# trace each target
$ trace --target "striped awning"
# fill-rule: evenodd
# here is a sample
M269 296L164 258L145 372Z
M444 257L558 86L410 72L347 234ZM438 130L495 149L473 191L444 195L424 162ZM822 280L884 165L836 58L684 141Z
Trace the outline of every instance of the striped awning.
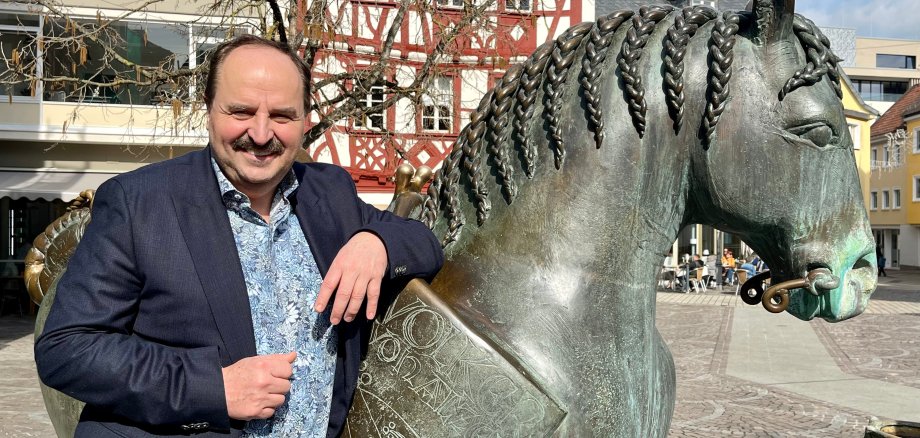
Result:
M116 173L74 172L43 170L30 170L26 171L10 170L0 170L0 198L7 197L14 199L26 198L31 200L42 199L49 200L60 199L64 201L69 201L78 196L81 191L88 189L97 189L103 182L116 175Z

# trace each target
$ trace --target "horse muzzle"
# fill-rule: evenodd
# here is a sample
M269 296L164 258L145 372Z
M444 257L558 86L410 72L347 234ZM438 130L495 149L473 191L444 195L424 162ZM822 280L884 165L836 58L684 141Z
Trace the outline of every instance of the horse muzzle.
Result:
M837 270L843 274L837 275L828 267L817 267L808 271L804 277L773 284L764 290L763 285L770 276L769 271L750 278L741 288L740 295L747 304L761 304L767 310L773 313L779 313L787 310L799 319L808 320L819 317L832 322L844 320L862 313L868 304L868 298L875 289L877 282L877 271L874 252L863 253L852 265Z

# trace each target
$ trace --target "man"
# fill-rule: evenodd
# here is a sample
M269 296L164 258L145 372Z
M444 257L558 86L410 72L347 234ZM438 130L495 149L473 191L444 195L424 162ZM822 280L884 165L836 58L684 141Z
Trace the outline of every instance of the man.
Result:
M94 201L93 218L59 285L55 304L35 348L39 375L46 384L87 403L77 428L77 437L170 436L251 436L308 437L340 435L357 384L358 367L378 302L386 302L413 276L433 277L444 258L437 240L423 224L379 211L359 201L348 173L334 165L293 163L306 128L308 69L282 45L246 35L221 45L213 52L205 93L210 141L209 148L113 178L100 187Z

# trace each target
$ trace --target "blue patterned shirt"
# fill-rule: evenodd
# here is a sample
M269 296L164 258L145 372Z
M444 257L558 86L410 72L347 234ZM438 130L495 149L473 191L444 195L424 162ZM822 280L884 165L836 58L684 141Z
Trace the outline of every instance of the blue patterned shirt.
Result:
M252 208L248 197L233 186L212 158L212 163L227 211L241 263L248 294L258 355L279 354L296 351L291 388L284 404L277 409L274 416L266 420L253 420L248 423L244 435L251 437L325 437L327 432L335 369L337 338L329 320L329 306L323 315L312 310L322 279L296 215L288 198L298 188L298 182L292 169L281 182L271 204L269 224Z

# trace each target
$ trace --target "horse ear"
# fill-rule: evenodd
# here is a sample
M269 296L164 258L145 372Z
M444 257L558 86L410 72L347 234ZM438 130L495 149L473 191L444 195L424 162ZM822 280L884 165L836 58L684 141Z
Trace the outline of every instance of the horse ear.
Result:
M775 41L783 38L792 31L792 23L795 12L795 0L753 0L751 8L753 14L755 29L754 40L761 44L771 41Z

